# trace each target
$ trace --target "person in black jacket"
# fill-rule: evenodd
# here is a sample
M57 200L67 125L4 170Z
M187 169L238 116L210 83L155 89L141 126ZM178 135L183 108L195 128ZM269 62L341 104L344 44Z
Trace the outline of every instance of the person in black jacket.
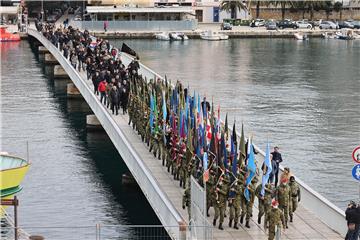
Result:
M281 152L280 154L279 149L278 147L274 147L274 151L271 153L272 159L272 173L270 175L270 182L274 182L273 181L275 177L275 187L276 187L278 183L279 165L283 160L282 159Z
M354 201L350 201L347 208L345 212L347 222L348 230L347 234L346 235L345 240L358 240L359 236L360 216L360 206L355 203Z
M117 116L118 114L118 106L119 96L117 87L114 85L110 91L111 106L112 114L116 113Z

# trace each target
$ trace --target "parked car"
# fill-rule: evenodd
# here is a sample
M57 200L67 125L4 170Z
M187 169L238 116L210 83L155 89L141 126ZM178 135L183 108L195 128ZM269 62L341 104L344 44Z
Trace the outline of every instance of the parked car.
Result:
M312 27L312 26L309 22L303 21L296 21L296 24L298 28L304 28L311 29Z
M295 22L288 19L284 20L283 20L279 22L277 26L281 29L287 28L291 28L296 29L298 28L297 24Z
M71 6L68 10L69 15L70 14L74 14L75 11Z
M74 21L81 21L82 19L80 15L76 15L74 18Z
M321 19L317 19L319 20L315 20L310 23L314 25L312 26L319 26L322 22L324 20Z
M250 24L250 27L257 27L264 26L265 24L265 20L263 19L257 19L253 20Z
M57 16L55 15L51 15L47 16L47 22L50 23L55 23L57 20Z
M337 29L339 28L338 25L333 22L329 21L322 21L320 25L319 26L320 29Z
M355 29L360 29L360 21L353 21L352 24L353 24Z
M266 29L269 30L276 30L277 28L277 26L276 21L270 20L266 22L265 25Z
M222 23L221 26L221 30L232 30L232 27L230 23L226 22L224 23Z
M349 21L340 21L338 22L338 26L341 30L341 28L349 28L353 29L354 27L353 23Z

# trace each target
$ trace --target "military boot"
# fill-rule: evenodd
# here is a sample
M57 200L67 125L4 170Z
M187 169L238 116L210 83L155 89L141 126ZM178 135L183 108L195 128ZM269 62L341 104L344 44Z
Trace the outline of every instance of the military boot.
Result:
M207 214L206 212L208 218L209 217L210 217L209 211L209 207L207 210Z
M230 219L229 222L229 227L232 227L232 219Z
M293 217L294 216L290 215L290 222L293 222Z
M216 219L214 219L213 222L213 226L216 226Z
M249 221L247 219L245 226L245 227L250 228Z
M285 226L288 230L288 224L286 220L285 222Z
M258 224L261 224L261 217L259 215L258 220Z
M182 180L180 178L180 184L179 184L181 188L182 186Z
M241 224L243 224L244 216L241 216L240 221Z
M224 230L222 226L222 223L219 224L219 229L222 230Z
M239 229L238 224L236 221L234 224L234 229Z

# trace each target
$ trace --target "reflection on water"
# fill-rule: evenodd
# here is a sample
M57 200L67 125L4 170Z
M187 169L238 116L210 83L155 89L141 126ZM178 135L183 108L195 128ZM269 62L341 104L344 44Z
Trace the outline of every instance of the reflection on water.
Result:
M94 238L96 233L95 224L100 223L104 225L135 224L161 224L141 191L137 190L130 191L121 185L121 176L128 170L117 151L105 133L86 131L86 115L92 112L84 101L79 100L71 101L66 98L66 83L62 80L51 80L51 68L45 68L35 59L36 55L31 50L27 42L23 41L14 47L5 47L11 45L1 44L1 151L7 151L20 156L26 157L26 141L29 141L30 151L30 158L32 165L22 185L24 190L18 195L20 200L19 215L20 225L28 232L32 234L42 234L48 239L87 239ZM132 231L121 231L110 227L107 231L108 239L122 239L137 235ZM53 227L66 226L70 228L46 228Z
M344 208L348 199L358 199L358 184L351 178L351 170L353 163L351 156L352 149L360 143L360 41L345 41L314 39L309 41L301 42L290 39L232 39L228 41L211 42L199 40L193 40L186 42L167 42L152 40L131 40L125 42L139 53L141 61L159 73L173 80L178 80L210 98L214 98L215 105L221 103L222 115L229 114L229 119L236 119L238 130L244 121L246 134L253 133L255 142L264 149L268 137L272 146L278 145L283 154L285 166L289 166L296 175L335 204ZM112 41L119 47L122 41Z

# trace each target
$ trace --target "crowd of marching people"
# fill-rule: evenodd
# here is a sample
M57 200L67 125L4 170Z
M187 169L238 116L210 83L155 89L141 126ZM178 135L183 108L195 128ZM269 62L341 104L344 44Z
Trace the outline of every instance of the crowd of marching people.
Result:
M36 22L36 28L62 52L65 58L69 60L72 66L80 72L86 72L87 79L92 81L94 88L94 93L100 96L100 100L106 107L111 109L112 113L117 115L121 107L123 114L127 113L127 109L130 89L129 80L130 76L136 73L139 67L138 58L134 61L126 68L118 56L118 49L112 48L107 40L92 38L87 30L82 32L70 26L56 28L54 24L49 24Z
M282 160L279 150L276 146L271 154L269 144L267 145L265 160L261 163L256 160L257 151L253 146L251 137L245 139L243 125L240 139L236 133L235 122L231 130L228 125L227 116L224 124L220 121L220 106L215 110L214 103L210 104L206 98L201 99L199 94L195 92L191 95L189 87L185 88L178 80L173 87L169 81L160 79L145 79L138 73L139 65L137 57L126 67L118 56L118 50L110 45L108 41L91 37L88 31L80 31L69 26L65 28L54 28L55 25L36 23L37 29L58 48L69 61L76 70L86 72L87 79L92 80L94 87L94 94L100 95L101 103L110 108L113 114L118 114L119 108L129 115L129 123L147 145L154 156L162 161L162 165L172 174L174 179L179 181L179 186L185 189L183 199L183 208L187 208L191 219L190 202L190 179L192 175L206 190L207 217L210 217L209 211L211 207L216 211L212 223L220 229L224 230L224 219L228 217L228 226L239 230L239 224L245 224L245 228L250 228L250 220L253 216L253 209L254 203L257 197L259 212L256 220L260 225L263 217L264 229L269 228L269 239L275 239L275 229L288 228L288 222L293 222L293 215L301 198L299 186L288 168L282 173L278 184L279 165Z

